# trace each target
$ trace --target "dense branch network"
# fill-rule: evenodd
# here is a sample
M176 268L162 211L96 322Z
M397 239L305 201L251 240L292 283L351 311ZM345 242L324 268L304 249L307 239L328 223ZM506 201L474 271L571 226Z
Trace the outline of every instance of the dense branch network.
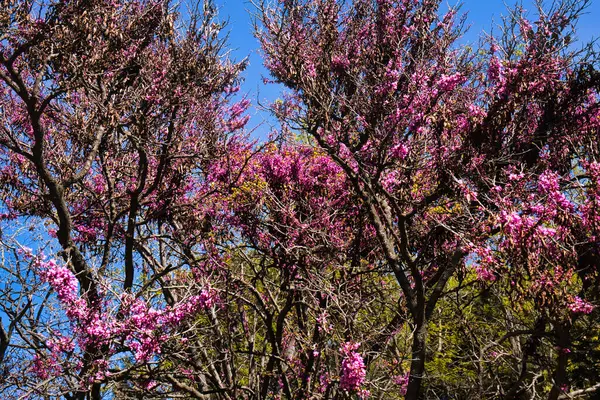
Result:
M590 1L565 0L538 7L534 23L520 7L510 11L497 36L484 38L478 50L458 44L465 20L455 8L443 13L437 0L294 0L256 4L256 32L271 79L289 90L270 106L280 128L265 142L253 141L246 130L250 101L238 93L243 64L230 61L213 2L200 2L184 13L166 0L68 1L0 0L0 293L0 391L6 398L125 399L291 399L420 398L561 399L587 396L598 391L598 326L600 238L600 75L593 45L574 52L572 42L576 21Z

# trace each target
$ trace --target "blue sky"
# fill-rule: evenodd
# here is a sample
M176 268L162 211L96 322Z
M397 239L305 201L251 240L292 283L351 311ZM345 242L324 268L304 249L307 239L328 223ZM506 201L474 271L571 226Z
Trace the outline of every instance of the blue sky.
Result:
M252 33L252 18L249 12L254 10L252 4L246 0L215 0L219 10L220 19L229 19L229 25L226 29L230 33L229 44L233 50L232 55L237 61L249 56L249 66L243 74L244 80L241 93L245 93L255 106L258 100L265 104L276 99L280 89L274 85L263 85L262 76L268 76L268 72L263 67L258 44ZM506 6L515 4L516 0L463 0L461 12L467 12L467 25L471 27L462 40L471 43L477 43L478 39L483 32L489 32L494 23L500 23L502 15L507 15ZM578 26L578 40L588 42L591 38L600 36L600 0L592 0L591 4L580 20ZM251 111L251 117L250 128L259 125L267 116L253 107ZM269 130L269 126L261 125L256 129L255 136L264 138ZM533 12L535 9L531 0L522 0L524 8ZM454 5L455 0L445 4Z

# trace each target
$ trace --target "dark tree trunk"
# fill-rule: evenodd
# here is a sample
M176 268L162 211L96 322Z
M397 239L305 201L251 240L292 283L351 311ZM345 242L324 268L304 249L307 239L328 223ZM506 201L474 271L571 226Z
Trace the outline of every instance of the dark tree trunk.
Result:
M406 394L405 396L405 400L416 400L419 398L421 391L422 383L425 371L426 344L427 334L427 322L425 316L425 307L422 306L415 322L415 331L413 336L412 353L412 359L410 369L410 376Z
M557 364L553 378L553 386L549 394L548 400L557 400L563 390L562 387L567 384L567 369L569 354L568 349L570 345L570 328L569 324L560 324L557 326L558 346L558 351Z

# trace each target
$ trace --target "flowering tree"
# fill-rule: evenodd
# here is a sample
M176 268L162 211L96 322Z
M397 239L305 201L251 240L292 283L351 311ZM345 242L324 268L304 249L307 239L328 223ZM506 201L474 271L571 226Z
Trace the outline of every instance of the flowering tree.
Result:
M598 344L597 330L600 176L598 139L600 78L594 51L571 52L572 26L588 2L565 0L541 9L533 25L519 8L505 22L500 38L489 37L479 52L455 44L463 26L454 9L440 16L438 0L293 0L261 5L260 40L273 78L291 90L272 106L282 128L268 143L252 142L244 131L248 100L232 100L243 65L229 62L211 1L202 2L182 17L167 0L30 1L3 1L0 16L0 237L1 262L0 391L9 398L122 399L268 399L441 398L445 396L558 399L588 394L600 388L587 356Z
M454 46L462 27L455 9L439 16L439 1L362 1L298 0L262 5L262 23L256 36L262 41L266 64L276 80L291 89L286 106L274 109L287 129L305 131L344 172L355 195L363 201L385 258L380 272L394 274L404 298L397 306L409 310L412 333L412 353L406 399L418 399L426 375L427 335L429 323L453 276L464 276L465 270L474 269L482 282L492 282L507 276L512 301L531 299L538 314L532 327L506 334L528 336L524 349L518 353L517 378L498 394L512 399L538 389L530 363L543 336L561 350L551 362L549 397L555 399L568 388L566 373L570 333L574 320L594 311L586 290L597 285L597 249L596 186L599 79L594 52L573 53L569 48L572 27L587 1L557 2L545 9L540 6L535 28L518 8L505 23L502 37L488 39L489 50L474 54L469 48ZM405 321L391 318L396 327L385 340L391 340Z
M221 26L214 21L211 3L201 3L184 30L168 1L90 1L49 2L3 1L0 13L0 173L3 220L15 224L29 217L46 225L47 249L37 244L33 250L7 242L14 256L4 261L12 265L27 265L33 275L18 275L13 267L5 266L16 278L11 289L32 291L5 313L11 321L9 330L2 330L2 358L13 370L3 381L10 396L63 395L67 398L100 398L103 384L130 380L151 382L152 370L140 367L156 361L162 347L176 339L182 322L189 316L214 306L214 295L206 275L192 274L189 249L202 245L203 198L210 192L205 186L207 165L225 152L234 132L243 126L245 103L230 105L228 100L241 66L221 57L223 42L218 36ZM185 287L171 282L174 271L187 270ZM163 378L176 388L183 384L167 374ZM51 299L42 289L44 284L57 295Z
M360 202L354 202L339 168L322 154L307 146L255 148L240 134L248 101L228 103L241 67L221 57L222 46L210 3L202 4L184 30L167 2L79 2L35 3L11 2L2 10L1 90L2 120L0 150L3 238L3 321L1 333L2 392L11 398L32 397L101 398L105 393L120 398L168 398L172 396L229 399L280 396L303 398L314 392L326 397L349 396L363 388L362 354L346 351L342 343L379 327L363 317L380 312L391 299L389 287L368 288L374 253L366 223L355 223L362 214Z

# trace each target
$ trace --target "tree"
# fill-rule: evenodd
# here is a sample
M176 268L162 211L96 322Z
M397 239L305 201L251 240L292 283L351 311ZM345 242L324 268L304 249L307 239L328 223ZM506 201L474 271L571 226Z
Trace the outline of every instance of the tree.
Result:
M47 225L46 235L54 238L46 251L60 260L44 256L42 245L33 250L11 244L19 260L11 262L28 263L37 281L21 281L13 290L44 282L57 294L59 308L41 288L33 287L26 304L5 312L12 320L3 341L3 357L13 357L11 375L4 380L11 396L53 395L68 398L100 398L103 384L137 375L142 380L147 373L136 368L154 358L161 342L175 337L179 324L187 315L212 306L213 295L205 278L187 280L185 290L168 283L174 271L189 268L192 262L184 253L201 242L190 242L188 236L202 230L204 216L200 205L209 192L204 186L208 163L224 154L236 132L245 122L245 102L231 105L229 99L242 66L223 59L223 40L219 38L220 25L214 21L214 9L209 2L198 4L184 30L176 12L166 1L105 1L43 2L5 1L0 12L0 158L4 220L18 222L28 217ZM156 302L167 306L158 312L150 306ZM179 229L184 220L193 230ZM8 351L4 345L15 338Z
M555 2L547 9L538 4L539 17L534 27L517 8L503 26L501 38L489 37L489 51L474 53L468 48L455 45L463 26L455 8L439 16L439 1L362 1L299 0L262 5L257 37L261 40L267 66L276 80L291 90L289 112L279 114L288 128L308 132L318 146L342 168L356 196L364 202L385 258L385 270L394 274L406 301L413 333L410 373L406 399L418 399L425 375L428 324L451 278L466 268L475 267L483 280L496 280L499 275L510 275L512 289L527 297L533 295L539 314L525 348L518 378L502 395L511 399L522 395L531 373L528 367L542 336L552 335L559 349L568 349L573 318L594 308L580 296L596 284L597 259L595 255L597 219L588 213L596 202L595 166L597 155L599 77L596 54L589 48L577 53L570 49L571 28L588 1ZM568 352L558 354L549 397L555 399L565 390Z
M125 399L343 399L366 398L405 399L456 397L559 399L593 393L600 385L590 370L597 366L597 330L598 278L600 78L592 46L575 53L569 43L575 21L589 2L567 0L542 8L534 25L517 8L504 23L501 36L488 38L478 51L457 44L463 22L454 8L440 16L438 0L294 0L260 5L259 37L273 78L291 90L272 106L282 128L265 143L251 140L244 129L249 100L235 97L244 63L229 62L212 2L203 2L182 14L166 0L37 2L10 0L0 10L0 237L1 261L0 389L6 398Z

